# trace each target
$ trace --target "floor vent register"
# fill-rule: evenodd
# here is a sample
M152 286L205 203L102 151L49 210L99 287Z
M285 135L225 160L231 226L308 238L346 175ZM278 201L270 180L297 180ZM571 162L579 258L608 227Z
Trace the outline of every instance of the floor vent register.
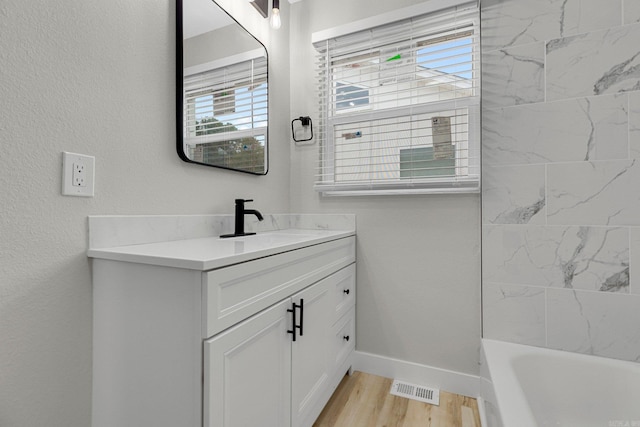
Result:
M398 380L394 380L390 392L393 395L407 398L431 404L435 405L439 405L439 389L435 389L413 384Z

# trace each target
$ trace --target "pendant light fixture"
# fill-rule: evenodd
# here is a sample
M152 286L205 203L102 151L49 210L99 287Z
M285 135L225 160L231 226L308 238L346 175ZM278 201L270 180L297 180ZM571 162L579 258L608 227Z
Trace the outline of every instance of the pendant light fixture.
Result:
M269 0L248 0L254 7L264 18L270 17L269 18L271 27L278 30L281 26L281 20L280 13L279 0L272 0L271 16L269 17L268 11Z
M270 22L271 27L275 29L279 29L281 26L281 21L279 4L279 0L272 0L272 9L271 13Z

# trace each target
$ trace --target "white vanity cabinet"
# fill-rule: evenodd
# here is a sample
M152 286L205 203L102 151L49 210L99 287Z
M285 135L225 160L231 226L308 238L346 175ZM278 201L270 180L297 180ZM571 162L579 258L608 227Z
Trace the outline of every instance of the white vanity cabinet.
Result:
M205 427L262 426L311 426L334 389L333 378L339 371L340 366L335 365L338 349L334 341L334 289L337 283L347 281L349 286L353 285L355 267L351 265L230 329L204 342L204 361L205 383L204 400ZM294 303L296 312L296 337L293 341L293 317Z
M352 234L333 239L313 240L289 250L287 246L268 255L244 260L210 270L199 270L154 265L158 257L151 256L146 263L101 258L94 252L94 363L93 426L179 427L310 427L351 365L351 357L355 346L355 239Z
M292 422L293 426L311 425L318 415L314 410L314 403L323 401L323 391L327 390L331 373L332 345L331 328L333 324L333 284L336 280L335 274L312 286L300 292L293 297L293 301L303 308L302 331L295 341L291 341L292 349Z
M204 426L276 426L289 427L291 423L291 339L286 332L290 323L287 308L291 306L288 299L276 305L237 326L206 341L204 345Z

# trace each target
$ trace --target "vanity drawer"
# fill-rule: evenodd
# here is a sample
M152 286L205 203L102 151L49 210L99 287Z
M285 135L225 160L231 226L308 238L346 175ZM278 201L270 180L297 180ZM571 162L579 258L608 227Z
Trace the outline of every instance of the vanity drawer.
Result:
M335 274L335 283L333 291L333 296L335 311L333 321L335 322L346 314L355 304L356 300L355 296L356 292L356 268L355 263L344 268Z
M333 368L337 368L343 364L349 355L355 348L355 307L352 307L349 312L334 325L333 330L333 349L334 363Z
M207 338L245 319L354 262L355 262L355 237L348 237L227 267L203 273L203 338Z

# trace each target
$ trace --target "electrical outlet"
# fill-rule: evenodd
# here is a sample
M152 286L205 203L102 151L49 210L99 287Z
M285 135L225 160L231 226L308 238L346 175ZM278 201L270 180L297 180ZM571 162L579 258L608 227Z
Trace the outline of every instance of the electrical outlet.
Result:
M75 187L86 187L87 183L85 179L86 172L85 171L85 167L84 163L78 162L74 162L73 166L72 185Z
M62 195L86 197L94 197L95 160L95 157L75 153L63 152Z

